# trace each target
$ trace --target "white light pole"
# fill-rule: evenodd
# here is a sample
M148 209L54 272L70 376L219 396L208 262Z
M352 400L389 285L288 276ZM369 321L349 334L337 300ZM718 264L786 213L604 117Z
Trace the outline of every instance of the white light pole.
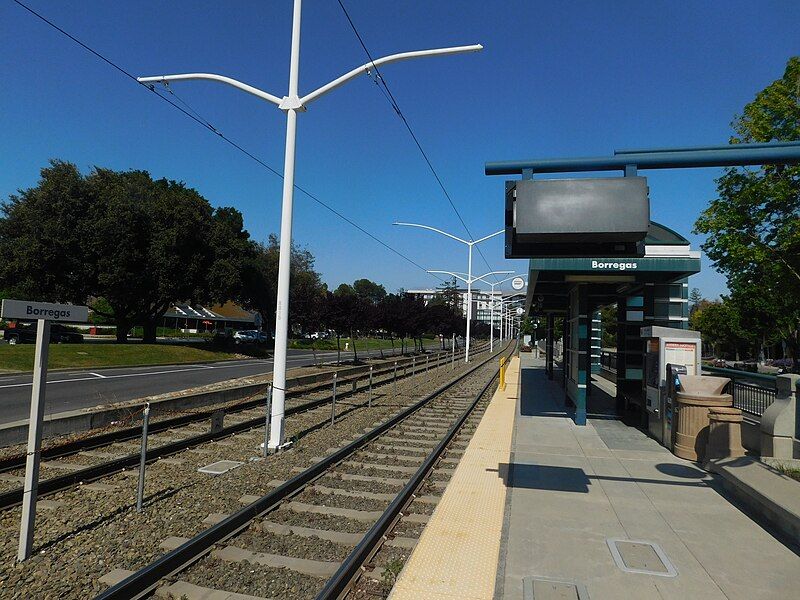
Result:
M494 293L495 287L505 282L515 278L513 274L512 276L495 283L486 280L481 277L476 278L491 286L490 318L490 352L493 352L494 328L494 312L495 300ZM502 337L500 341L502 342Z
M500 328L500 342L502 342L504 338L508 339L511 337L509 329L509 324L511 315L510 306L521 301L512 297L505 300L501 299L500 304L501 309L500 318L501 327ZM505 315L503 310L505 307Z
M465 279L462 273L439 270L427 270L428 273L448 274L466 283L468 287L467 295L468 299L466 334L465 353L465 362L469 362L470 336L470 327L472 299L471 287L474 282L478 280L486 280L482 278L497 274L509 274L513 271L492 271L478 277L473 277L469 273Z
M469 360L471 322L472 310L472 298L471 287L472 283L475 279L472 276L472 254L473 246L483 241L504 233L505 230L500 230L477 240L465 240L439 229L429 226L421 224L402 222L396 222L392 225L415 227L426 229L443 235L464 244L468 246L468 280L458 277L463 281L467 281L468 288L467 293L468 306L467 311L466 339L465 350L465 363Z
M282 98L231 78L215 74L197 73L136 78L143 83L153 83L200 79L225 83L270 102L286 113L287 118L280 240L280 251L276 311L272 414L269 447L274 450L284 445L284 412L286 377L286 362L288 333L290 266L295 158L296 124L298 112L305 112L310 103L351 80L384 64L416 58L480 51L482 45L474 45L406 52L382 57L357 67L302 97L298 93L299 83L301 0L294 0L288 95Z

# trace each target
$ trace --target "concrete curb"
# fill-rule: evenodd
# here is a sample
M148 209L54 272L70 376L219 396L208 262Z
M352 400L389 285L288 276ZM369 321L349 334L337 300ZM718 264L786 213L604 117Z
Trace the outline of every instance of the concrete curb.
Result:
M800 541L800 483L782 474L755 458L747 457L718 459L709 461L706 468L720 477L724 488L748 509L756 519L762 519L790 540Z

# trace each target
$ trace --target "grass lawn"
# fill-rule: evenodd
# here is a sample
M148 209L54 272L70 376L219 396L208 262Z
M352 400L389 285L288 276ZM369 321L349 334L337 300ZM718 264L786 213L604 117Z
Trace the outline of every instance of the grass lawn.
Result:
M176 345L128 343L130 344L83 343L85 344L51 344L49 351L49 368L75 368L170 364L232 359L240 357L232 352L217 351L190 346ZM0 370L29 371L33 369L35 344L20 344L14 345L2 344L0 348Z

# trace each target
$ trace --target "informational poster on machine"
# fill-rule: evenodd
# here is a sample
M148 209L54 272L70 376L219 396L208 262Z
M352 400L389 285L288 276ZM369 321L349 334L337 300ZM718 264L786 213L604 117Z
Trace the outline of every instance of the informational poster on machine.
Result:
M696 355L698 348L696 343L688 342L668 342L665 342L665 357L664 364L677 364L686 366L688 375L695 375Z

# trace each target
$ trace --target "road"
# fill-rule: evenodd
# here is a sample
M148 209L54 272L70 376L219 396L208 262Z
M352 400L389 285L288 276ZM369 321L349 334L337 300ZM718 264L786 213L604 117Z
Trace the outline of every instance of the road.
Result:
M177 391L236 378L258 375L272 372L274 362L270 359L245 359L211 363L162 366L110 368L82 370L56 371L49 373L46 389L46 415ZM29 418L32 375L28 374L0 376L0 424ZM307 350L289 350L287 365L289 369L314 364L313 354ZM334 352L317 352L318 361L329 361L337 357ZM352 358L352 352L342 352L342 360Z

